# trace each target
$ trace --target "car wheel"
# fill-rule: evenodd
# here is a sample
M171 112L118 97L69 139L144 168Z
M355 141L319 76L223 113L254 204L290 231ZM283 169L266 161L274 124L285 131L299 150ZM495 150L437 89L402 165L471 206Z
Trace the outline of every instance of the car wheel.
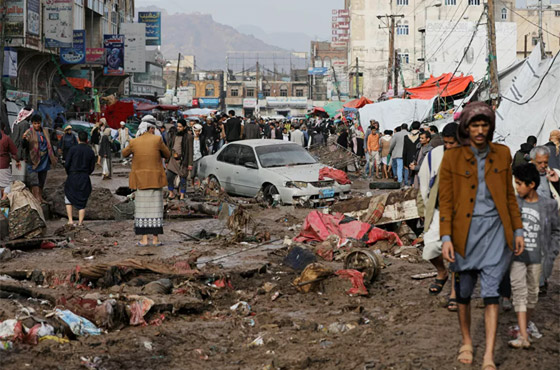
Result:
M278 198L278 202L280 202L280 198L276 196L279 195L279 192L275 186L271 184L269 184L264 187L263 192L264 199L267 204L272 205L274 204L275 200L275 198Z
M208 182L211 189L215 189L217 190L221 189L221 185L216 177L210 174Z

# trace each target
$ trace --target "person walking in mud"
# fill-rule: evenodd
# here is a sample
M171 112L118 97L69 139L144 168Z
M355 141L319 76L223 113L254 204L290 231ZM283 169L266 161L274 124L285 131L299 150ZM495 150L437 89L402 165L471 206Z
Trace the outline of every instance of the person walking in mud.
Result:
M473 346L471 332L471 312L470 299L479 276L481 285L480 293L485 305L485 322L486 342L482 370L495 370L494 353L498 322L499 304L499 285L512 260L512 249L514 255L518 256L524 251L523 226L513 186L511 164L512 160L509 148L492 142L495 125L495 113L486 103L475 102L468 105L461 114L458 137L463 146L446 151L441 164L439 201L440 209L440 233L442 240L442 255L450 264L450 268L455 274L455 287L459 309L458 313L463 345L459 349L458 361L464 364L473 364Z
M129 177L129 188L136 189L135 196L135 234L143 236L136 246L148 246L148 235L153 235L152 246L161 246L158 235L163 234L163 187L167 186L166 174L163 167L162 158L170 159L170 152L162 139L154 134L156 129L155 125L144 121L139 126L137 135L123 151L123 156L127 157L133 154L131 170Z
M67 153L65 165L65 169L68 176L64 187L66 208L68 217L68 225L74 226L73 217L73 206L78 210L78 226L82 226L85 216L85 211L87 203L92 191L90 176L94 171L96 163L96 157L93 151L87 143L88 134L81 130L78 134L78 145L73 146Z

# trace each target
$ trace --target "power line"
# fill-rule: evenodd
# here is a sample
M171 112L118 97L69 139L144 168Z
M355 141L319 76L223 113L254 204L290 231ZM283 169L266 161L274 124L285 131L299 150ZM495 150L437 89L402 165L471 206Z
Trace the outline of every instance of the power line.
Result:
M510 11L523 19L527 22L539 28L539 26L540 25L536 24L527 18L517 12L511 8L505 3L501 0L498 1L506 8ZM560 36L556 35L553 33L542 27L540 27L544 32L557 38L560 39Z
M469 7L468 3L463 12L457 20L456 22L445 38L441 43L434 53L429 57L425 59L427 61L426 62L434 56L435 56L437 52L441 49L447 40L451 35L463 17ZM483 13L484 15L484 12L481 12L481 17Z

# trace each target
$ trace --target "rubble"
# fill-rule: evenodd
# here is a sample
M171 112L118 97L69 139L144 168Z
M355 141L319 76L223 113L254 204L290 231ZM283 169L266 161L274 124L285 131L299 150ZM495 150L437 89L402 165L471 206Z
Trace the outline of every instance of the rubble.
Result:
M120 203L118 199L113 194L110 189L104 188L94 187L87 204L86 220L114 220L114 206ZM67 216L64 198L64 187L59 187L57 188L46 188L44 194L45 199L51 204L51 212L61 217L65 217ZM74 214L79 213L75 209Z

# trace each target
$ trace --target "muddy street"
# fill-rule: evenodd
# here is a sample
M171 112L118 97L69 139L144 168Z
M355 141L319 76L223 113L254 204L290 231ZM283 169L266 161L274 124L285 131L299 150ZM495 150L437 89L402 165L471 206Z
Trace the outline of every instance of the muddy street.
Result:
M267 236L262 240L233 242L227 219L212 218L166 219L163 247L137 247L132 220L91 220L81 229L65 227L66 220L55 215L48 222L48 235L67 238L52 249L12 249L11 259L2 261L0 272L0 321L16 319L29 329L42 321L56 329L53 335L39 338L22 334L20 340L2 341L1 364L3 369L39 368L46 369L214 369L459 369L455 354L460 344L456 315L445 308L449 286L437 297L427 294L432 278L412 279L415 275L430 273L434 269L421 259L420 247L396 247L380 240L366 248L379 254L381 263L378 277L367 285L367 295L348 295L352 283L340 277L328 277L310 284L309 293L302 292L293 281L301 275L288 255L294 248L306 246L294 241L311 209L282 206L270 208L251 203L246 199L237 199L245 208L258 232ZM516 320L512 311L500 315L496 360L501 368L554 368L558 365L560 333L559 317L560 269L556 266L547 295L540 298L534 321L543 335L528 351L509 349L507 343ZM56 317L55 307L89 319L99 335L76 333ZM483 305L481 299L475 299L473 323L475 346L475 366L479 366L484 345ZM117 167L114 179L104 181L94 174L94 188L103 186L113 192L126 184L127 167ZM343 252L335 251L334 260L328 261L314 254L314 247L308 246L311 255L323 268L333 272L344 268ZM47 188L57 189L65 177L59 169L50 175ZM353 183L356 199L368 192L367 183L359 179ZM115 195L116 203L125 198Z

